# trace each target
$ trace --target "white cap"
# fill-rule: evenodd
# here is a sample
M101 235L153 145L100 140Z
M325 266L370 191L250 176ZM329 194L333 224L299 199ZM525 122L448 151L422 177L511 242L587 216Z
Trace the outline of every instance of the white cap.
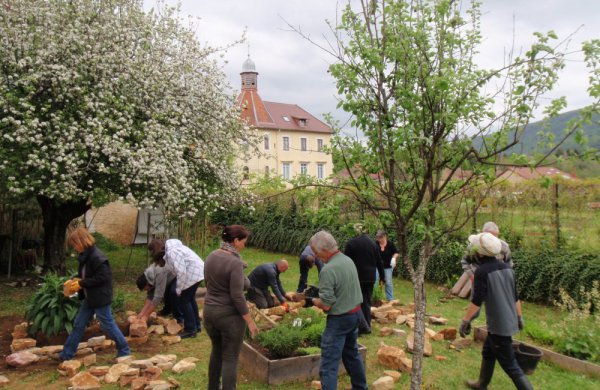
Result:
M479 234L469 236L468 240L471 245L473 250L481 255L494 257L500 254L502 246L501 241L496 237L492 233L484 232Z

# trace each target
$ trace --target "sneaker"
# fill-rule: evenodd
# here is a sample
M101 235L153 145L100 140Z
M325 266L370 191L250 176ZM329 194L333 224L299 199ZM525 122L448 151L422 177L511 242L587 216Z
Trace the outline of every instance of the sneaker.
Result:
M189 331L185 331L181 333L180 336L181 339L191 338L195 338L197 334L198 333L194 331L194 332Z

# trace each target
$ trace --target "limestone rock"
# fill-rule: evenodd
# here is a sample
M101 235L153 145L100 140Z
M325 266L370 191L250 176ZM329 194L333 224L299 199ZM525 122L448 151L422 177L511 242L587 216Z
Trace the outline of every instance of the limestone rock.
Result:
M128 344L133 345L145 344L148 340L149 336L147 334L141 337L126 337Z
M407 334L405 330L399 329L393 329L393 332L395 336L400 337L406 337Z
M130 365L135 368L137 368L144 369L148 367L152 367L154 365L152 361L149 359L145 359L141 360L134 360L130 362Z
M87 372L88 372L92 375L96 376L97 377L101 377L107 374L109 370L110 367L108 366L93 366L95 367L90 367Z
M314 380L311 383L311 389L315 389L319 390L322 389L322 385L320 381Z
M383 337L391 335L393 332L392 328L387 327L383 327L380 329L379 336Z
M172 369L172 371L178 374L185 372L190 371L196 368L196 364L188 361L182 360L174 365Z
M455 328L446 328L441 330L437 333L443 335L444 340L451 340L451 341L456 339L457 331L457 329Z
M273 315L280 316L285 316L286 312L285 308L282 306L276 306L271 308L262 310L265 314L269 316Z
M443 361L447 360L447 357L440 355L436 355L435 357L434 355L434 360L439 361Z
M125 364L129 365L133 360L134 362L134 356L132 355L127 355L125 356L117 357L116 360L116 362L121 364Z
M12 344L11 342L10 349L12 353L13 353L21 351L35 347L37 342L35 339L29 338L21 338L17 339L13 339Z
M26 321L16 325L15 326L12 333L11 333L13 340L27 338L27 325Z
M93 353L80 358L76 359L79 360L83 365L87 367L91 365L96 363L97 359L97 355L94 353Z
M46 356L47 355L52 355L60 352L64 349L62 345L51 345L53 346L49 346L41 347L39 352L37 353L40 355Z
M125 375L125 373L123 373L119 378L119 386L124 387L126 387L130 385L135 379L139 378L139 376L134 374L135 375Z
M158 368L160 367L150 366L152 367L145 368L143 372L143 377L147 378L149 380L154 380L159 379L162 373L162 369Z
M283 317L278 315L269 315L268 317L273 321L277 322L281 321Z
M398 316L403 315L402 311L400 310L394 309L386 312L386 317L391 320L394 321L395 321Z
M171 320L167 318L158 316L156 318L156 323L165 327L166 327Z
M440 316L433 316L433 315L429 317L429 322L430 324L439 325L443 325L447 324L448 321L449 320Z
M168 382L176 388L178 388L182 385L176 379L172 377L168 377Z
M157 367L161 369L163 371L169 371L173 369L174 363L172 362L167 362L163 363L157 363L156 366Z
M403 314L396 316L395 322L396 324L401 325L407 322L408 317L405 315L401 315Z
M401 373L397 371L393 370L385 370L383 373L384 376L388 376L393 378L394 382L399 382L399 381L401 377Z
M127 364L122 363L118 363L112 366L111 366L107 374L105 375L104 380L107 383L116 383L119 379L122 373L129 369L129 365Z
M128 369L124 370L121 374L121 376L139 376L140 372L140 370L139 368L129 367Z
M2 387L8 385L10 383L9 379L5 376L4 375L0 375L0 387Z
M9 366L16 367L21 367L26 366L38 361L40 359L38 355L32 353L27 351L20 351L10 355L6 357L6 362Z
M397 347L391 346L386 345L382 343L379 348L377 352L377 356L379 363L388 368L409 372L412 367L412 363L406 356L406 354L403 349Z
M78 360L69 360L61 363L58 367L59 372L64 375L70 377L71 377L75 376L81 367L83 363Z
M148 329L148 333L151 334L153 333L157 335L162 335L165 333L165 329L163 325L158 324L156 325L151 325Z
M426 327L425 329L425 333L431 338L435 336L437 333L437 332L431 329Z
M181 359L181 362L186 362L195 363L199 361L199 359L195 357L187 357L183 359Z
M87 348L89 347L88 342L80 342L78 345L78 350L82 349Z
M166 330L169 335L176 335L182 330L182 326L174 319L171 320L170 319L166 325Z
M70 386L71 384L73 390L95 390L101 388L100 380L95 376L87 372L80 372L74 376L69 380Z
M78 349L75 355L75 356L79 357L88 355L93 353L93 349L91 348L86 347L84 348Z
M424 341L423 354L426 356L431 356L432 354L432 348L431 344L430 339L427 333L425 333L424 337ZM408 351L413 352L414 350L414 339L415 335L412 331L407 338L407 347Z
M466 338L462 338L460 339L454 340L452 344L455 348L459 348L460 349L468 347L472 345L473 340L471 339Z
M97 346L94 346L93 348L94 352L100 352L105 351L111 349L115 347L115 342L112 340L104 340L102 344Z
M104 345L103 344L106 339L106 336L97 336L99 337L95 337L88 339L88 347L94 348L93 347Z
M131 386L130 389L133 390L141 390L145 389L146 385L147 385L148 381L145 377L140 377L133 379L133 380L130 385Z
M169 345L181 342L181 337L179 336L162 336L162 340L165 344Z
M394 300L391 300L387 303L393 306L400 306L401 304L400 300L396 299L392 299Z
M443 341L444 339L444 335L440 333L436 333L432 338L431 336L431 340L436 341Z
M136 320L130 324L129 331L129 336L132 337L145 337L148 331L148 327L146 321L140 320Z
M174 354L168 354L166 355L160 354L154 356L149 359L153 364L165 363L172 362L172 363L176 362L177 358L178 357Z
M382 376L372 383L371 389L374 390L393 390L394 388L394 380L392 377L388 376Z

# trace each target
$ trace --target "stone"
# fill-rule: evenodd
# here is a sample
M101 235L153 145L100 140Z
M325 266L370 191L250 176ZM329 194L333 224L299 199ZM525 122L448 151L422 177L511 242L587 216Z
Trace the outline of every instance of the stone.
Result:
M405 315L401 315L403 314L396 316L395 322L396 324L401 325L407 322L408 317Z
M313 380L310 385L311 389L315 389L319 390L322 389L321 381Z
M82 349L87 348L89 347L88 342L80 342L78 345L78 350Z
M455 328L446 328L439 331L438 334L442 334L445 341L446 340L455 340L457 335L457 329Z
M160 367L151 366L143 370L143 371L142 375L149 380L154 380L159 379L162 373L162 369L158 368Z
M181 325L174 319L170 320L169 320L166 326L166 330L169 335L175 335L179 334L182 329L183 329Z
M165 328L171 320L167 318L159 316L157 316L156 319L156 323L164 326Z
M22 322L22 323L15 325L15 326L12 333L11 333L13 340L27 338L27 322Z
M35 339L29 338L21 338L17 339L13 339L12 344L11 342L10 349L12 353L13 353L21 351L35 347L37 342Z
M126 311L125 313L128 318L131 317L137 317L137 312L130 310Z
M121 376L139 376L140 374L140 369L138 368L130 367L122 372L121 371Z
M168 377L168 382L176 388L179 388L181 386L180 382L176 380L176 379L172 377Z
M434 360L439 361L443 361L447 360L447 357L445 356L440 355L436 355L435 357L434 355Z
M431 329L426 327L425 329L425 333L431 338L437 334L437 332Z
M11 382L10 381L6 376L2 375L0 375L0 387L2 387L7 385Z
M93 349L88 347L84 348L78 349L75 355L75 356L79 357L91 354L93 353Z
M451 345L452 345L456 348L460 349L464 348L469 347L472 345L473 339L463 338L461 339L457 339L453 341Z
M285 307L281 306L276 306L271 308L260 310L262 311L269 316L271 315L282 316L282 317L285 316L286 312L286 311Z
M199 359L195 357L187 357L183 359L181 359L181 362L186 362L195 363L199 361Z
M407 372L407 365L406 361L410 362L410 369L412 369L412 362L406 358L406 354L404 350L400 348L386 345L382 343L379 348L377 352L377 356L379 363L388 368L399 370Z
M415 325L415 321L411 319L408 319L406 323L412 331L413 329L414 331Z
M443 341L444 339L444 335L440 333L436 333L433 337L430 338L434 341Z
M64 346L60 345L51 345L53 346L49 346L41 347L38 353L36 354L43 355L51 355L56 354L62 351Z
M275 315L270 315L267 317L273 321L278 322L282 320L283 318L283 316Z
M430 324L439 325L443 325L447 324L448 321L449 320L440 316L430 316L429 318L429 322Z
M387 313L385 312L378 311L373 313L373 317L376 319L382 319L387 317Z
M380 329L379 336L383 337L391 335L393 332L392 328L387 327L383 327Z
M129 331L129 336L132 337L145 337L148 332L148 327L146 321L140 320L136 320L130 324Z
M140 377L137 375L125 375L125 373L123 373L119 378L119 386L123 387L127 387L136 379Z
M145 377L140 377L133 379L133 380L130 385L130 389L133 390L141 390L145 389L146 385L147 385L148 381Z
M95 337L88 339L88 347L94 348L93 347L104 345L103 344L106 339L106 336L97 336L99 337Z
M93 366L95 367L90 367L87 372L97 377L101 377L107 374L109 370L110 367L108 366Z
M149 359L145 359L143 360L134 360L130 362L130 365L135 368L137 368L144 369L148 367L151 367L155 364Z
M426 356L431 356L432 354L432 348L431 344L430 339L427 333L425 333L424 341L423 354ZM414 339L415 335L412 331L407 338L406 342L408 351L413 352L414 350Z
M151 334L153 333L157 335L162 335L165 333L165 329L163 325L158 324L156 325L151 325L148 329L148 333Z
M374 390L393 390L394 388L394 380L392 377L388 376L382 376L372 383L371 389Z
M407 334L405 330L399 329L394 329L392 330L395 336L400 337L406 337Z
M387 303L393 306L400 306L401 304L401 303L399 299L395 299L391 300Z
M122 363L118 363L112 366L111 366L108 372L105 376L104 379L105 383L116 383L119 379L122 373L129 369L129 365L127 364Z
M94 353L93 353L80 358L76 360L78 360L86 367L96 363L97 359L97 355Z
M393 378L394 382L399 382L401 378L401 374L399 371L391 370L385 370L383 373L384 376L388 376Z
M80 369L82 365L82 362L78 360L70 360L66 361L63 361L58 367L59 372L64 375L68 377L72 377L76 375Z
M190 371L196 368L196 365L197 364L183 360L174 365L172 368L172 372L179 374L185 372Z
M133 345L145 344L148 340L149 336L147 334L141 337L126 337L128 344Z
M386 312L386 317L391 320L394 321L398 316L403 315L403 314L401 310L394 309Z
M97 346L93 347L94 352L100 352L108 350L114 348L116 344L113 340L105 340L102 344Z
M166 344L169 345L181 342L181 337L179 336L162 336L161 340Z
M129 365L135 359L133 355L128 355L124 356L118 357L116 359L116 363L125 364Z
M95 376L89 373L84 371L77 374L71 378L70 378L69 382L73 390L95 390L101 388L100 380Z
M157 354L149 359L153 364L166 363L172 362L172 363L176 362L177 358L178 357L174 354L169 354L165 355L161 354Z
M173 369L174 363L172 362L167 362L163 363L157 363L156 366L157 367L161 369L163 371L169 371Z

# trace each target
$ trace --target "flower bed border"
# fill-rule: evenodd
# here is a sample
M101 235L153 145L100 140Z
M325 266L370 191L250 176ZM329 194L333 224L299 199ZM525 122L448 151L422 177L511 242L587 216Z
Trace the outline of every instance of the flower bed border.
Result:
M541 360L549 362L566 370L583 374L600 379L600 365L589 362L564 355L551 350L527 343L519 340L522 344L536 348L542 351L543 353ZM476 327L474 331L474 340L483 342L487 336L487 326L482 326L480 327Z
M253 378L264 383L271 385L275 385L297 381L306 381L319 378L319 374L320 354L301 356L275 360L269 360L263 355L249 344L244 341L240 354L239 363L242 369ZM366 365L367 348L359 343L359 351ZM338 374L346 373L342 363L340 363Z

